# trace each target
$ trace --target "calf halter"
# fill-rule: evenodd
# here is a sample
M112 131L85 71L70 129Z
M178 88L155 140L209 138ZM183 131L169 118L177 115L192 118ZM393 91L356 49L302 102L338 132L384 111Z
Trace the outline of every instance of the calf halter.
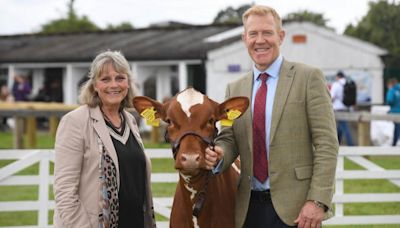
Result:
M197 136L199 138L210 147L212 148L213 150L215 145L214 140L218 134L218 130L215 125L214 128L214 134L212 138L204 137L193 131L188 131L183 133L177 140L173 141L171 141L173 156L176 161L176 159L177 153L179 149L181 141L183 140L183 138L189 135ZM201 210L204 204L207 192L209 182L210 178L212 175L212 171L207 171L206 174L206 178L205 183L202 189L198 194L197 200L195 201L192 213L194 217L199 218ZM164 137L166 142L170 142L168 135L168 130L166 130Z
M172 150L174 159L176 160L177 153L179 149L181 142L186 136L191 135L196 136L213 149L215 145L214 140L216 138L218 131L218 130L215 126L213 138L204 137L193 131L188 131L183 133L178 139L174 141L170 141L169 138L168 134L168 130L166 130L164 137L166 142L170 142L172 146Z

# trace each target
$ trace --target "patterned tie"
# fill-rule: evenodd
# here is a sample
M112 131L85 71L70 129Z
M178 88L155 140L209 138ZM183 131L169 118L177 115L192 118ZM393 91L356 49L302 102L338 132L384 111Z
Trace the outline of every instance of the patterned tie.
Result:
M267 88L266 81L269 75L265 73L263 73L258 76L262 80L261 85L257 91L255 98L254 106L253 119L253 168L254 176L262 183L264 183L268 176L268 164L266 146L265 114L266 104L266 100Z

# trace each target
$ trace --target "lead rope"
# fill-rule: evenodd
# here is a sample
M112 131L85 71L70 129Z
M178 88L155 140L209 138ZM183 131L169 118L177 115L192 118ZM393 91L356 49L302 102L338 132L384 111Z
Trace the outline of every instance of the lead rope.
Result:
M206 179L205 184L202 190L203 191L200 191L197 199L194 206L192 214L197 218L199 218L199 217L205 201L208 188L208 186L210 179L213 174L211 170L206 173ZM215 144L213 140L210 143L210 147L213 151L214 150Z
M200 214L204 204L206 197L209 181L212 174L212 171L208 171L206 175L206 179L205 184L202 190L202 191L199 192L196 202L195 202L192 214L197 218L199 218Z

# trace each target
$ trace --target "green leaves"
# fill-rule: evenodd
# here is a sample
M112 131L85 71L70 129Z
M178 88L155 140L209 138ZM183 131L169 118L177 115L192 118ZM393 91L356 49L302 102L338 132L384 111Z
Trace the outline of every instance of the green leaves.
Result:
M357 25L348 24L344 34L359 38L366 41L373 43L388 50L390 55L384 60L386 67L400 66L400 3L395 1L388 2L387 0L382 0L377 2L369 2L369 6L370 8L368 12Z

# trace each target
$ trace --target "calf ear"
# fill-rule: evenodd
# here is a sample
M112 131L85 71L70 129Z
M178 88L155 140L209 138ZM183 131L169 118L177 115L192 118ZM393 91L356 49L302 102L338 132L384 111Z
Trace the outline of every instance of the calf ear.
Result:
M163 104L157 101L145 96L136 96L133 100L133 105L140 115L141 114L148 122L148 123L154 120L155 119L164 119L165 115L165 110L164 112Z
M219 105L219 115L218 120L224 121L220 124L227 126L233 125L232 124L234 119L239 118L247 109L249 105L249 99L246 97L234 97L225 101Z

